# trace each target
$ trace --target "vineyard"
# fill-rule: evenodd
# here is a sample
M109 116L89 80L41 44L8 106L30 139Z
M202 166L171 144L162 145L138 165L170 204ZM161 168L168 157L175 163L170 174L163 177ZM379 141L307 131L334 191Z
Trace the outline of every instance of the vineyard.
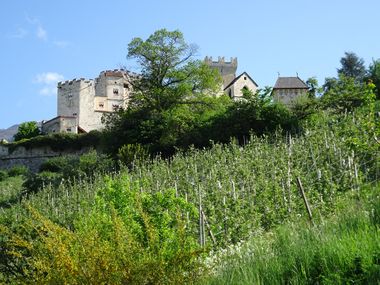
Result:
M63 278L71 284L93 283L116 284L124 282L143 284L150 282L159 284L193 282L218 270L218 264L207 266L207 260L221 250L243 244L255 238L270 239L265 236L288 224L303 224L306 229L310 220L315 225L324 224L327 217L335 216L342 202L350 197L359 201L371 188L375 189L380 177L380 159L379 144L375 139L379 120L364 108L354 113L339 115L319 114L313 123L305 123L300 134L283 133L280 129L275 133L258 137L253 135L242 145L232 140L230 144L215 144L208 149L179 152L167 160L156 158L149 162L136 160L131 169L123 168L117 173L78 177L70 181L62 181L59 186L46 185L41 192L24 194L19 181L16 187L2 185L0 217L1 227L0 279L4 282L25 282L26 278L44 283L60 284ZM372 250L379 250L379 234L371 233L377 244ZM303 197L297 180L302 183ZM311 210L309 214L304 199ZM298 237L299 245L302 238Z

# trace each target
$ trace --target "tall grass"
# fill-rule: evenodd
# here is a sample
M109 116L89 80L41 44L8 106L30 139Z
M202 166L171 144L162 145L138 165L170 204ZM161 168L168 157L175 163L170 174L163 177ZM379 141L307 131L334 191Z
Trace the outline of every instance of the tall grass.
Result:
M233 248L221 257L215 256L213 262L219 270L215 273L215 277L207 280L203 284L380 284L380 230L378 221L380 202L379 196L380 192L380 186L376 189L371 189L371 198L363 204L363 200L350 200L339 214L322 220L318 226L314 227L300 223L296 224L292 223L280 226L273 231L257 236L242 246Z

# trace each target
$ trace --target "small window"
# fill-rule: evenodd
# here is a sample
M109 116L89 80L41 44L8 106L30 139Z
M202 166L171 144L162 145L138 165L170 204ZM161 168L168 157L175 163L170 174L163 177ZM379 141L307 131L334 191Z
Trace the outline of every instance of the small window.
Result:
M124 84L123 86L125 89L129 89L129 84L125 83Z
M247 80L247 78L248 77L244 76L244 80Z
M73 116L77 116L77 113L73 113Z
M99 103L99 107L102 108L104 108L104 103Z
M120 94L119 93L119 90L116 88L113 89L113 94L116 95Z
M71 132L71 128L67 128L66 130L67 132Z
M115 104L112 104L112 107L114 111L115 111L119 109L119 105Z

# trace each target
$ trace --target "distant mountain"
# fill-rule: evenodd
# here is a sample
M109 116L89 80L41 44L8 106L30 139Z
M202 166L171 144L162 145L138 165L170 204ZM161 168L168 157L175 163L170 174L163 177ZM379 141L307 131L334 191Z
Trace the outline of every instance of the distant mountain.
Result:
M13 141L13 136L17 133L19 124L16 124L7 129L0 129L0 140L4 139L8 141Z

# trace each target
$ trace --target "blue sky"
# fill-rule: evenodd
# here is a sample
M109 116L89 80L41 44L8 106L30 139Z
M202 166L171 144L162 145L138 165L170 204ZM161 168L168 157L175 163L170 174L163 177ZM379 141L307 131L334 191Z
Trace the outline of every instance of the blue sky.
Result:
M248 0L194 0L190 1L172 0L141 1L120 0L94 1L80 0L57 1L37 0L2 1L0 13L0 43L1 47L0 92L1 103L0 116L0 129L25 121L49 119L56 116L56 81L78 78L94 78L103 70L125 66L130 69L136 68L126 60L127 46L133 37L146 38L156 30L162 28L182 30L187 41L199 45L198 57L213 56L238 57L238 74L246 70L261 87L274 85L278 72L283 76L300 76L304 80L315 75L322 84L325 77L334 76L345 51L352 51L364 59L367 65L374 59L380 58L380 20L378 14L380 10L380 1L376 0L322 0L318 1L300 0L265 0L260 1Z

